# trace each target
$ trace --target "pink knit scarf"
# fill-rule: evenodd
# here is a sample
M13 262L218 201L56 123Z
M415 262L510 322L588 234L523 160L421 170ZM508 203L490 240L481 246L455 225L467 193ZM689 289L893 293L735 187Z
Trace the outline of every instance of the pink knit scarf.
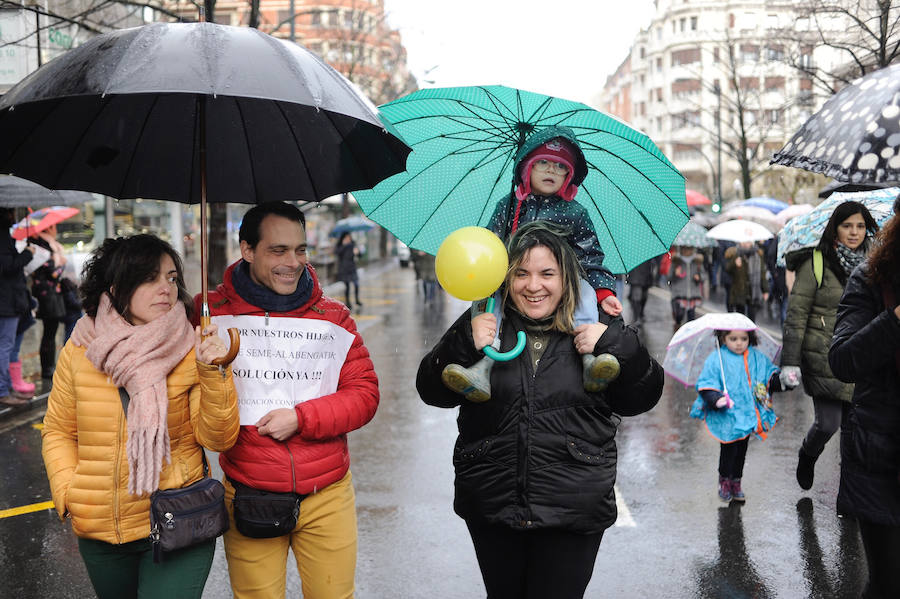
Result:
M194 333L186 317L184 305L178 300L169 312L146 324L137 326L131 325L115 310L108 295L103 294L94 320L86 316L79 320L72 334L72 343L87 348L86 357L100 371L108 375L116 387L124 387L130 396L127 418L127 440L126 449L129 465L128 492L135 495L154 492L158 487L160 473L164 463L171 460L167 418L168 398L166 377L194 346Z

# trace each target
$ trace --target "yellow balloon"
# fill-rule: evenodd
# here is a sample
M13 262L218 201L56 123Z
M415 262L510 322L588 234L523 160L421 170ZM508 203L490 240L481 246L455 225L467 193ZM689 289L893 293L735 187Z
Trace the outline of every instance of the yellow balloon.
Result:
M503 281L508 267L508 256L505 246L498 236L486 228L472 226L459 229L447 236L440 246L436 256L435 267L438 281L447 292L461 300L472 301L490 296L497 290Z

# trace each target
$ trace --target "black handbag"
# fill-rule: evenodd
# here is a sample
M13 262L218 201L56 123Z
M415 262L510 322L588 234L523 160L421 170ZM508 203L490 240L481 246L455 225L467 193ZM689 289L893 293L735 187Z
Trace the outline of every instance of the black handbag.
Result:
M207 476L184 488L158 490L151 495L150 519L151 525L150 539L153 546L154 562L162 561L163 554L217 538L228 530L229 525L224 486L217 480Z
M252 538L273 538L289 534L296 526L299 515L301 500L307 496L295 493L278 493L255 489L229 478L229 482L233 485L235 492L232 504L236 528L243 535Z
M203 455L204 477L186 487L155 491L150 498L150 521L151 529L149 537L153 550L153 557L155 564L161 562L165 553L185 548L206 541L212 540L225 533L229 528L229 519L225 501L225 489L221 482L208 476L209 468L204 451ZM124 388L118 388L123 408L126 414L129 400L128 394Z

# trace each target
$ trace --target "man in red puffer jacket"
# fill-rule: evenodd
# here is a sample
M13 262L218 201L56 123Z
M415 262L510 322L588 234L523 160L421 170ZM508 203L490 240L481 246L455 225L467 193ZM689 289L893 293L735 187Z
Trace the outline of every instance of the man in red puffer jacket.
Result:
M353 596L357 546L356 514L346 434L372 420L380 397L372 361L347 307L324 295L306 254L305 218L298 208L279 201L251 207L244 217L239 234L242 258L226 270L223 283L208 295L211 315L222 331L232 326L241 332L241 350L232 365L241 417L240 436L232 449L219 456L226 478L226 501L232 513L231 527L224 540L231 584L236 599L285 597L286 553L291 546L299 568L304 598L311 599Z

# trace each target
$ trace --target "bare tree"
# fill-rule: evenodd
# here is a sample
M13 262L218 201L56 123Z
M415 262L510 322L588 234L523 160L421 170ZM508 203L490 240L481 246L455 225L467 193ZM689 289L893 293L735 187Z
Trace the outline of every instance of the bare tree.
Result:
M900 58L900 0L833 0L826 2L819 0L802 0L798 3L796 20L790 28L780 33L786 38L792 41L796 51L786 55L786 62L814 80L819 91L829 96L856 78L894 63ZM812 60L813 48L824 47L835 50L842 59L839 67L831 70L820 69Z
M684 121L681 125L701 128L706 140L712 139L714 145L719 144L724 157L733 160L738 166L742 191L745 198L751 197L751 185L754 179L767 168L766 142L772 138L773 131L778 125L778 120L788 103L773 107L763 102L766 77L758 70L764 63L759 60L760 46L758 40L732 39L726 31L726 38L703 49L713 55L713 68L701 71L699 67L693 70L707 98L714 96L717 101L712 105L697 101L690 112L672 115L673 119ZM680 146L696 145L679 141Z

